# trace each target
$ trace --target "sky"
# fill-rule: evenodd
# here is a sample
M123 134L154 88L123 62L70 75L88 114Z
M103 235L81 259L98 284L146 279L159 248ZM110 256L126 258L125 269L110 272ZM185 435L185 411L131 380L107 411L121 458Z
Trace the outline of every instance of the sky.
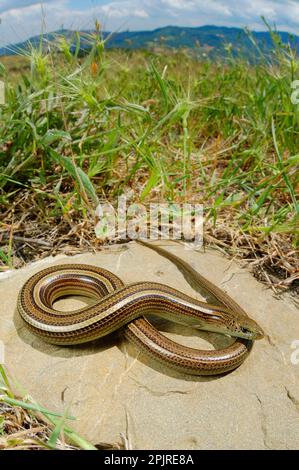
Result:
M260 16L264 15L272 25L276 25L277 29L294 33L299 35L299 0L171 0L42 0L0 0L0 46L19 42L43 32L59 30L61 27L80 30L93 28L96 18L105 30L113 31L130 30L148 30L168 25L193 26L209 25L245 27L259 31L265 29Z

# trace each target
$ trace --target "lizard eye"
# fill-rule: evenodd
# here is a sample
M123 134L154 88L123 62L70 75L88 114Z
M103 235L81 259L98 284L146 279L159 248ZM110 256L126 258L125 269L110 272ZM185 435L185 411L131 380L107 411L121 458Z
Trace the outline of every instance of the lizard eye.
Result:
M251 332L246 328L242 327L240 328L242 333L247 334Z

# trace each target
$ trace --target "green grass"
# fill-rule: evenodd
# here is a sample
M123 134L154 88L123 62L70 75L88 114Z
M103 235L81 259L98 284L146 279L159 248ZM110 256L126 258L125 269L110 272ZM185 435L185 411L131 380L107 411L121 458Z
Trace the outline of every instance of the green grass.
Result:
M7 376L4 367L0 365L0 450L7 450L18 449L27 450L32 449L36 450L45 449L56 449L69 450L73 449L96 450L96 448L77 433L71 429L68 423L76 419L67 413L60 415L44 408L33 401L33 399L27 396L22 399L16 398Z
M132 191L137 202L166 201L204 203L207 231L217 240L222 239L230 248L235 244L244 258L269 256L274 237L286 257L298 247L298 162L299 106L291 103L292 81L299 78L298 59L289 48L280 46L278 42L271 62L266 58L254 66L241 59L230 57L216 63L197 61L185 52L166 51L157 53L142 51L133 52L107 51L99 33L90 36L91 52L85 57L79 58L79 42L75 56L71 55L63 38L47 55L39 49L24 53L23 57L3 59L2 78L6 83L7 101L0 109L0 201L3 213L1 231L5 233L5 242L0 255L3 266L17 266L21 263L11 233L48 237L55 246L54 225L64 237L76 225L81 227L83 221L91 221L98 198L113 201L119 194ZM83 237L93 244L91 223ZM284 279L293 272L285 266L281 266ZM82 229L73 239L82 237ZM14 59L20 68L18 74Z

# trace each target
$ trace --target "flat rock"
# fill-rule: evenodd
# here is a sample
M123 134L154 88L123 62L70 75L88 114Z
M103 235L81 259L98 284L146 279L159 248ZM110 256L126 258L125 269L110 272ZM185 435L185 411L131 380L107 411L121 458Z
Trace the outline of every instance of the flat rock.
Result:
M4 343L6 369L22 388L24 394L29 394L41 405L53 411L64 412L66 408L77 419L70 425L94 444L103 442L116 443L124 439L130 449L299 449L299 365L295 359L299 356L292 347L294 341L299 339L299 313L293 300L286 296L280 299L274 297L271 291L254 279L248 271L215 251L193 252L181 246L168 245L168 249L184 259L201 273L228 293L260 324L267 334L266 338L256 342L250 356L237 370L220 377L191 377L167 370L146 357L119 335L115 334L87 345L68 347L49 346L28 331L16 313L17 295L24 282L34 273L50 265L75 262L100 266L112 271L127 283L143 280L162 282L198 298L199 294L194 292L174 264L150 250L133 242L96 252L70 257L49 258L0 277L0 340ZM228 339L223 336L194 331L164 321L159 327L170 337L186 345L205 349L223 346ZM60 306L68 310L78 305L78 299L60 301Z

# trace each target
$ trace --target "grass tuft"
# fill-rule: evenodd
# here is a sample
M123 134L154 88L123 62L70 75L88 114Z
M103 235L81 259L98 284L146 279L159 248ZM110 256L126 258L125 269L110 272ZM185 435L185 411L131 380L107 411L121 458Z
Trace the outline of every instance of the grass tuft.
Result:
M1 58L1 74L6 80L6 105L0 108L1 131L0 136L0 242L0 265L5 269L21 266L32 259L62 250L70 252L94 247L97 243L93 231L95 206L99 199L114 202L119 194L131 192L135 201L151 202L160 201L204 203L206 239L255 264L257 259L262 279L280 287L296 286L298 267L298 155L299 107L291 102L292 82L298 78L298 60L291 48L281 45L273 32L275 50L271 59L262 56L257 64L250 64L244 59L232 56L220 62L200 62L185 51L136 52L114 51L107 52L99 31L84 38L90 42L90 53L82 56L79 34L72 54L66 39L58 37L54 45L22 52L16 57Z

